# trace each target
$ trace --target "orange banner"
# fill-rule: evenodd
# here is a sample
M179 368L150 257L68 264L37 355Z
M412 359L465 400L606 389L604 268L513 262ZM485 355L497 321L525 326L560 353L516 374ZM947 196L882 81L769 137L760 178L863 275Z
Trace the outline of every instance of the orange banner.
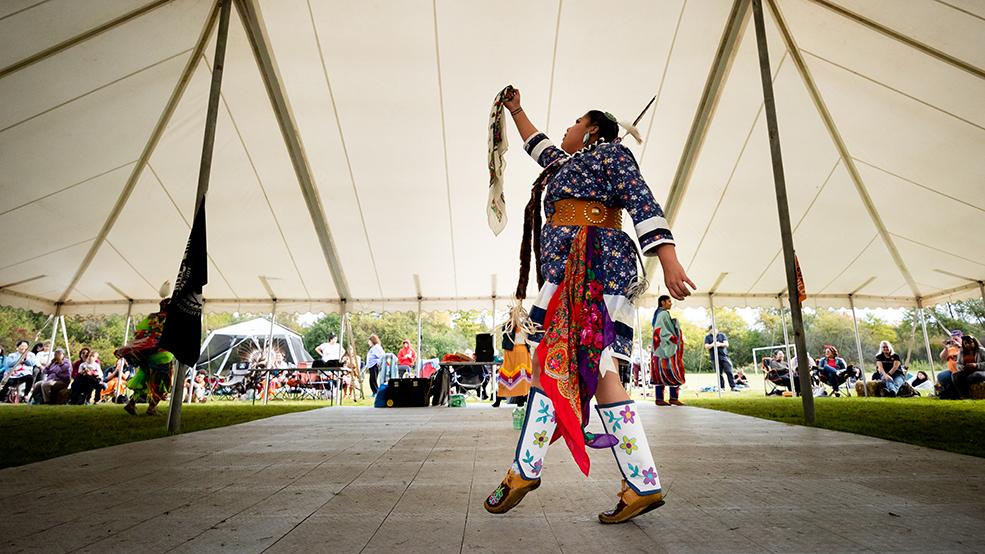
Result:
M801 267L799 263L799 259L795 256L795 260L796 278L798 295L800 303L803 303L808 297L806 292L806 288Z

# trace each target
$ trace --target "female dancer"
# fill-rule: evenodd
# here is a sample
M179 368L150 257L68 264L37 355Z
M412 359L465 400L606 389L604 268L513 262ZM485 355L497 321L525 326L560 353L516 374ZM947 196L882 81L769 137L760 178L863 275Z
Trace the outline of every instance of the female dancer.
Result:
M543 204L547 221L541 233L541 272L546 279L529 316L544 331L527 337L535 351L533 384L527 403L527 414L512 465L502 483L483 503L488 512L504 513L517 505L526 494L539 486L544 457L552 440L563 436L581 470L587 475L590 463L584 447L611 448L624 478L616 507L598 515L602 523L621 523L664 504L659 480L638 412L620 382L616 358L630 361L635 310L627 289L636 282L636 246L621 229L621 210L626 209L632 218L643 255L659 257L667 289L677 300L688 296L694 286L677 259L673 238L662 212L642 178L632 153L618 142L619 123L610 114L593 110L578 118L564 136L560 149L534 127L521 107L519 90L507 91L502 105L509 109L527 151L545 170L546 188ZM589 419L588 405L594 395L606 433L600 436L583 431Z

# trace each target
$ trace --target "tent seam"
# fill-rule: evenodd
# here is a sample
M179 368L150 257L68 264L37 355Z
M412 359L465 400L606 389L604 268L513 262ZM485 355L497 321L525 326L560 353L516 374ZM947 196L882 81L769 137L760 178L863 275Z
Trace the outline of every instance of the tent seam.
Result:
M652 128L660 103L663 88L666 81L666 77L674 50L676 46L680 28L688 0L683 0L669 49L664 64L655 96L656 98L653 105L640 155L640 162L644 160L648 145L650 144L650 139Z
M166 63L186 54L194 48L190 48L141 68L79 95L64 101L19 121L0 129L0 134L64 107L86 97L101 91L146 71Z
M297 274L303 289L306 295L310 296L310 292L305 282L301 271L298 265L279 221L275 213L269 196L264 186L252 156L239 128L234 115L228 103L224 92L220 92L220 98L249 163L252 171L270 212L272 218L284 245L286 251ZM212 68L203 52L201 58L203 64L210 73L212 73Z
M189 229L191 231L191 224L181 211L178 205L149 160L146 165L164 193L168 198L178 215ZM237 294L229 281L221 270L219 265L215 261L211 253L207 253L208 258L214 268L233 295L237 297Z
M808 206L798 219L797 223L792 227L792 234L796 234L797 231L811 211L813 207L829 183L831 178L841 163L841 156L836 156L835 162L824 181L818 189ZM782 247L773 257L747 291L748 294L759 282L766 274L779 257L782 255Z
M744 155L751 138L761 118L765 106L765 102L761 102L748 132L728 178L708 221L706 226L687 266L687 272L691 269L714 221L718 211L731 184ZM774 83L778 79L784 63L787 57L787 53L785 51L778 64L772 79Z
M985 131L985 127L929 102L916 97L891 86L878 80L826 58L820 55L805 49L801 49L801 51L815 58L825 62L844 71L882 87L927 107L942 113L976 128Z
M436 0L432 0L432 8L435 55L439 110L440 117L444 167L449 227L449 237L451 245L451 265L455 295L458 296L458 280L454 225L454 212L452 204L450 178L448 164L447 136L441 67L440 49Z
M341 146L346 163L350 183L356 202L357 210L359 214L370 259L374 272L379 293L383 295L379 268L376 261L374 251L356 182L340 117L330 77L328 72L319 32L315 23L310 0L306 0L312 31L314 37L331 103Z

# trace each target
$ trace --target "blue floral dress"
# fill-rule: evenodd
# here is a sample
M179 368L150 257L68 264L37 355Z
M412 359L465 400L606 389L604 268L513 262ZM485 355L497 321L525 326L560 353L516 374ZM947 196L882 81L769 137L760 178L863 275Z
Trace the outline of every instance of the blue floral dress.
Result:
M525 142L524 149L540 165L545 168L553 164L563 164L546 185L544 204L546 218L550 221L556 200L572 198L599 201L608 207L625 209L631 216L643 256L653 256L660 245L675 243L664 214L641 175L636 160L629 149L618 143L601 143L569 155L551 142L543 133L536 133ZM605 279L603 289L605 305L614 323L616 335L614 343L603 352L602 371L614 369L607 362L613 356L630 362L636 310L626 295L626 289L637 277L636 247L630 236L620 229L596 228L601 240ZM545 281L530 312L531 321L543 326L548 304L564 278L566 264L573 239L579 230L579 226L558 226L546 223L541 230L541 268ZM543 337L543 333L528 336L528 343L535 349Z

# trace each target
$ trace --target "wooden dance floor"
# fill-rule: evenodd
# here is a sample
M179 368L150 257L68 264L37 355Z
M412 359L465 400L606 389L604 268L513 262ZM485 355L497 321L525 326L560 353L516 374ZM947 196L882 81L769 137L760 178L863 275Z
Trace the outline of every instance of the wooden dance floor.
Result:
M668 499L667 506L621 526L600 526L595 514L614 505L618 474L610 451L593 452L591 478L581 476L563 445L557 443L546 460L543 485L507 516L487 514L480 505L504 474L516 442L509 409L492 407L399 409L329 408L171 438L123 445L1 471L0 551L7 552L429 552L731 552L971 552L985 547L985 460L848 434L793 426L694 408L659 408L647 404L640 407Z

